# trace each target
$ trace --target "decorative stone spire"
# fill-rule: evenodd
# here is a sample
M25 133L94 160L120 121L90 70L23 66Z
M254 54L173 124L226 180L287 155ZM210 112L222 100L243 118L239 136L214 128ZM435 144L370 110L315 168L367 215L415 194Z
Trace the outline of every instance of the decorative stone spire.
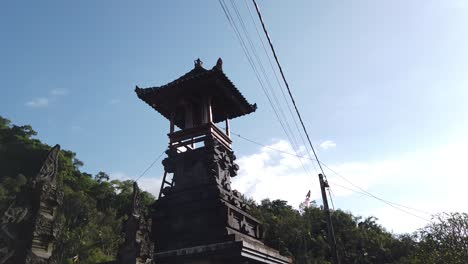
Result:
M221 71L222 71L222 66L223 62L221 58L218 58L216 65L212 68L217 69Z
M203 66L203 62L199 59L201 58L199 58L195 60L194 63L195 68L202 68Z
M132 203L128 215L128 217L123 226L124 240L123 244L120 246L117 259L117 264L140 264L151 263L154 248L152 243L149 238L149 236L151 229L151 222L146 219L141 207L141 194L137 182L133 183Z
M60 146L56 145L50 151L39 172L33 180L22 191L15 200L3 214L0 221L0 264L49 264L56 263L53 253L54 247L60 227L56 221L57 208L62 204L63 197L63 193L57 181L58 163L60 150Z

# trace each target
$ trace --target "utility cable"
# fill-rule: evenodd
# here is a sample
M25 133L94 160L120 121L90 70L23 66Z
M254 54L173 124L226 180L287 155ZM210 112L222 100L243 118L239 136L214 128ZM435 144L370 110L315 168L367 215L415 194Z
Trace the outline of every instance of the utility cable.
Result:
M263 30L268 40L271 49L281 74L283 80L287 89L289 95L299 119L310 146L312 150L316 160L319 166L320 170L326 179L326 176L319 160L316 152L310 139L310 137L305 126L302 118L299 111L296 103L293 96L288 83L286 79L281 65L278 58L271 40L267 30L261 14L258 6L255 0L252 0L256 9L257 13L262 25Z
M331 168L325 164L324 165L325 167L336 175L338 176L353 186L357 188L364 193L371 197L381 201L388 204L389 205L396 208L395 205L401 207L402 207L416 211L426 214L431 215L430 213L417 209L413 208L403 205L388 201L378 197L360 187L352 182L342 175ZM428 219L422 218L425 220L429 221ZM422 217L416 216L420 218Z
M291 129L285 117L283 122L281 117L284 117L284 114L278 102L274 93L270 87L272 94L270 95L266 86L262 81L260 75L253 58L249 51L249 50L231 13L224 0L219 0L219 2L227 19L234 30L241 46L255 75L273 110L277 119L281 126L284 132L293 146L294 151L297 152L298 147L293 135L289 134L292 130ZM254 47L250 39L242 19L236 7L234 2L230 1L233 7L243 28L246 38L249 42L252 49L252 54L259 60ZM265 72L262 66L264 77L267 81L267 84L271 87ZM307 170L304 165L302 160L300 160L301 165L306 172ZM272 102L272 98L276 100L276 104ZM262 65L261 60L258 64Z
M154 165L162 156L165 152L165 150L148 166L134 181L135 182L136 182L150 170Z
M366 197L373 198L379 200L373 196L361 191L345 186L344 186L333 181L329 181L329 183L331 183L335 186L337 186L344 189L360 194L363 196L368 196ZM432 215L432 213L418 209L410 207L400 204L385 200L385 201L394 205L418 212L424 214L428 215ZM384 199L380 198L381 199L383 200Z
M288 132L285 131L285 133L289 133L288 139L289 138L295 152L297 151L299 145L298 144L296 138L286 117L279 101L276 95L264 68L263 63L255 48L251 39L249 33L242 17L240 13L234 0L230 0L230 2L241 26L243 32L247 41L248 41L251 51L255 58L257 63L266 83L266 87L270 92L274 102L273 102L278 110L279 118L283 119L283 123L285 126L285 128Z
M293 113L290 105L289 100L287 100L286 96L283 90L276 71L271 60L259 31L256 24L247 0L244 1L244 2L247 8L249 15L258 37L262 45L265 55L268 59L269 64L272 71L275 77L275 78L284 100L285 101L291 117L298 132L300 138L306 150L307 155L312 159L310 155L310 153L308 145L306 144L303 136L296 120L296 116ZM317 174L318 174L318 172L314 162L312 162L313 167Z
M417 217L426 221L431 221L427 219L419 216L399 207L401 207L422 213L424 214L431 215L431 213L418 209L407 206L386 200L375 195L365 190L353 183L345 177L334 170L321 161L319 162L336 175L343 179L353 186L361 191L347 187L343 186L333 182L334 185L347 189L354 192L359 193L364 195L375 199L387 204L388 205L393 207L396 209L411 215ZM231 134L251 143L264 147L268 149L289 155L293 156L297 156L296 154L281 150L277 149L247 138L240 135L231 131ZM304 156L298 156L305 159L309 159L308 157Z
M252 0L253 2L259 18L264 32L269 44L275 60L281 74L281 76L285 85L303 130L305 134L310 147L311 148L315 158L315 160L319 166L320 170L326 179L326 174L325 174L322 166L322 162L320 161L313 145L295 100L292 94L292 92L287 81L283 70L267 30L260 11L258 6L255 0ZM372 197L386 203L391 206L397 209L422 219L427 220L400 208L385 200L377 197L354 184L341 175L335 171L326 166L328 169L348 182L354 186L358 188ZM236 26L233 25L232 17L226 9L225 4L223 0L219 0L222 7L229 21L239 36L240 34ZM252 59L245 50L244 51L249 59L250 57L249 61L254 68L253 64ZM244 49L247 49L244 41L240 38ZM257 77L259 80L258 72L256 70ZM282 128L286 131L285 127ZM300 156L296 154L295 156ZM277 117L279 118L277 113ZM305 158L301 156L299 157ZM270 102L271 105L271 99Z
M330 195L330 199L332 206L334 212L335 210L335 208L332 196L331 188L330 187L326 188L328 189L329 197Z

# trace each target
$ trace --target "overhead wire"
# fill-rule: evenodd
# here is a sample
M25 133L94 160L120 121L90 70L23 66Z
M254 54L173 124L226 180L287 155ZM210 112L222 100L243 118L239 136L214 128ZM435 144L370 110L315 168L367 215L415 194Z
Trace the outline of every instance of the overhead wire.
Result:
M245 36L250 46L252 53L253 54L261 73L262 73L263 77L266 82L266 87L274 101L274 104L278 112L279 116L283 121L286 130L285 133L289 134L288 137L290 140L293 147L297 149L298 144L293 132L285 115L283 111L276 95L264 68L263 63L254 46L244 22L235 2L236 1L230 0L231 5L237 17Z
M326 179L326 176L318 158L317 154L314 148L309 135L302 118L298 108L295 100L292 94L291 90L287 81L281 65L278 58L275 50L267 30L260 11L258 6L255 0L252 0L253 2L259 18L264 32L266 36L275 60L279 69L280 72L283 80L287 89L288 93L293 105L306 137L314 155L320 170Z
M248 4L248 0L245 0L244 2L246 6L251 20L261 44L266 57L267 57L270 67L275 77L276 82L288 109L288 110L293 121L300 138L308 156L311 158L309 148L305 141L298 124L296 120L296 116L293 113L290 104L288 99L287 101L286 95L279 80L276 70L275 70L272 62L266 48L262 37L261 36L256 24L250 8ZM318 175L318 172L314 162L312 162L314 169L317 173Z
M365 192L360 191L346 186L344 186L333 181L328 181L330 182L335 186L351 191L355 193L361 194L363 196L367 196L367 197L379 200L379 199ZM427 215L431 216L433 214L426 211L419 209L407 206L393 202L380 198L381 199L396 206L402 207L413 211L421 213Z
M165 152L167 150L164 150L148 167L134 180L132 181L136 182L148 172L154 165L159 159L160 161L160 159Z
M269 103L272 108L275 115L282 128L285 133L288 137L284 123L280 117L276 108L272 101L271 97L268 91L265 87L251 56L243 38L242 37L234 20L227 6L223 0L218 0L223 10L225 15L234 31L244 53L245 54L250 65Z
M246 56L249 63L263 91L267 98L269 103L273 110L276 117L289 141L292 145L295 152L297 152L298 146L288 122L274 93L272 89L271 90L271 85L263 67L263 65L257 54L253 44L250 38L242 18L235 4L235 2L231 1L231 4L236 14L243 31L246 39L249 43L252 51L250 52L230 11L224 0L218 0L222 8L224 13L235 33L243 51ZM257 63L262 71L263 74L266 81L266 86L263 82L261 76L253 58L252 55L257 59ZM299 159L302 166L306 172L307 170L301 159ZM276 101L274 104L272 100Z
M330 198L330 199L332 206L332 207L335 212L335 208L332 196L332 192L330 187L328 187L328 191Z
M327 177L323 170L322 165L314 148L307 130L304 123L297 105L293 96L290 88L281 65L269 35L262 17L261 13L257 4L256 0L252 0L256 10L264 32L265 34L276 62L287 90L301 125L314 155L321 172L323 176L327 179ZM386 203L395 208L401 211L427 221L429 220L416 215L401 208L397 207L390 203ZM385 201L380 199L378 200ZM376 198L373 194L374 198Z
M384 202L384 201L392 204L396 206L402 207L415 211L417 211L424 214L431 215L431 213L418 209L410 207L400 204L386 200L382 198L376 196L353 183L345 177L334 170L329 167L331 166L329 166L322 161L321 162L325 168L329 169L332 173L338 176L346 181L350 184L357 188L361 191L340 185L336 183L332 182L335 185L340 187L345 188L354 192L362 194L367 196L381 201ZM296 156L296 154L281 150L277 149L255 141L244 137L239 134L235 133L231 131L231 134L235 135L244 140L257 145L285 154ZM300 157L307 159L308 159L308 157L302 156Z
M350 181L345 177L334 170L329 167L331 166L329 166L322 161L321 162L324 166L326 168L336 175L343 179L356 188L357 188L361 191L340 185L334 182L332 182L333 184L338 186L367 196L378 200L381 199L394 205L415 211L425 214L429 215L433 215L431 213L418 209L410 207L400 204L389 201L378 197L363 189ZM285 154L290 155L296 156L296 154L285 151L279 149L273 148L269 146L255 141L242 136L239 134L232 132L230 133L244 140L257 145ZM309 157L303 156L300 157L302 158L309 159Z
M255 0L252 0L254 4L258 16L274 57L289 96L291 100L298 118L313 154L316 159L312 159L308 150L309 160L317 162L320 170L327 180L322 164L332 172L371 197L387 204L403 212L428 221L428 220L405 210L399 207L406 207L406 206L387 201L376 196L368 192L351 182L319 160L317 153L313 145L293 95L288 83L281 65L267 30L258 6ZM274 111L276 116L286 135L292 144L297 146L296 141L291 139L287 131L291 132L291 128L287 129L280 116L284 117L284 112L279 113L274 106L267 90L261 80L259 72L253 60L234 20L224 1L225 0L218 0L224 12L236 34L243 50L271 106ZM252 49L252 52L256 58L259 64L265 79L271 89L271 84L266 76L265 71L249 37L244 23L234 2L231 0L231 4L240 22L241 26ZM297 154L296 148L294 148L296 154L289 153L284 151L278 151L296 156L302 162L301 158L308 158ZM274 96L273 100L278 103L277 98ZM249 141L257 144L257 142L243 138ZM275 77L277 73L273 70ZM303 145L307 147L307 143ZM265 147L269 147L262 144ZM273 92L271 93L275 96Z
M325 167L339 177L347 182L351 185L359 189L361 192L366 194L371 197L381 201L393 207L397 206L406 208L412 210L420 212L426 214L430 215L430 213L414 208L388 201L378 197L367 191L355 184L351 181L325 164L324 163L324 167ZM430 221L427 219L423 219L428 221Z
M319 162L324 165L324 167L330 170L334 174L338 176L356 188L357 188L361 191L332 182L336 186L347 189L354 192L362 194L369 197L380 201L396 209L413 216L422 219L426 221L431 221L426 218L419 216L401 208L404 208L422 213L424 214L431 215L431 213L415 208L404 205L386 200L375 195L365 190L357 185L353 183L345 177L332 169L326 164L322 161ZM296 156L296 154L292 153L282 150L274 148L251 139L245 137L232 131L231 130L231 134L251 143L258 145L277 152L293 156ZM308 159L310 157L302 156L301 158Z

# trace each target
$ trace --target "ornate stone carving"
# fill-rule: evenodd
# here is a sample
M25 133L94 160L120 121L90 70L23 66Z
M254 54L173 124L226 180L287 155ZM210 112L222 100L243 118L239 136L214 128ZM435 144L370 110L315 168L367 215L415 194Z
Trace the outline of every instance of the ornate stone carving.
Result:
M221 191L221 198L233 205L243 210L247 210L248 207L243 200L240 193L236 190L231 190L231 177L237 176L237 171L239 170L239 166L235 163L236 157L233 152L225 147L214 138L209 138L205 143L208 154L206 158L209 175L215 179Z
M58 158L60 151L60 146L56 145L50 151L39 172L36 176L20 193L15 200L3 214L1 218L0 239L0 264L15 263L15 264L28 263L34 264L38 263L45 264L50 264L56 262L52 255L54 244L58 234L59 228L55 220L57 207L62 203L63 197L63 193L57 184Z
M36 197L35 204L33 205L36 215L33 221L33 234L31 252L31 259L37 258L39 260L43 259L47 263L53 263L52 254L54 243L56 240L59 228L58 224L55 220L58 206L62 204L63 198L63 191L59 188L57 180L58 164L58 158L60 151L60 146L56 145L50 152L45 161L37 176L33 181L33 187Z
M207 164L208 162L209 175L214 178L219 186L224 190L231 191L230 181L230 177L234 177L237 173L238 166L234 162L235 156L223 146L214 138L209 138L211 139L207 139L205 143L208 154L206 157Z
M15 255L22 253L20 252L25 246L25 241L21 239L21 233L22 226L30 217L30 208L27 207L18 202L14 201L4 213L1 219L0 240L0 264L9 263L14 263Z
M117 259L119 264L140 264L151 263L153 251L154 249L153 244L150 240L149 236L151 229L151 221L147 220L141 209L141 196L140 191L136 182L133 183L132 204L128 217L123 226L124 240L123 244L120 246Z

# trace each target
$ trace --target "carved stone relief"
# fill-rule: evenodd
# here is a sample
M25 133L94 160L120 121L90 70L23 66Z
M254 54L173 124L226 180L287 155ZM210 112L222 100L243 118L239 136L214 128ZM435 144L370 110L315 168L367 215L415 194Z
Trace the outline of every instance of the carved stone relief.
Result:
M55 220L56 216L57 207L61 205L63 198L63 193L57 182L58 160L61 146L57 145L50 151L39 172L36 176L23 190L16 198L16 199L3 214L0 221L0 264L13 263L17 264L26 263L34 264L39 263L50 264L56 262L52 255L59 228Z

